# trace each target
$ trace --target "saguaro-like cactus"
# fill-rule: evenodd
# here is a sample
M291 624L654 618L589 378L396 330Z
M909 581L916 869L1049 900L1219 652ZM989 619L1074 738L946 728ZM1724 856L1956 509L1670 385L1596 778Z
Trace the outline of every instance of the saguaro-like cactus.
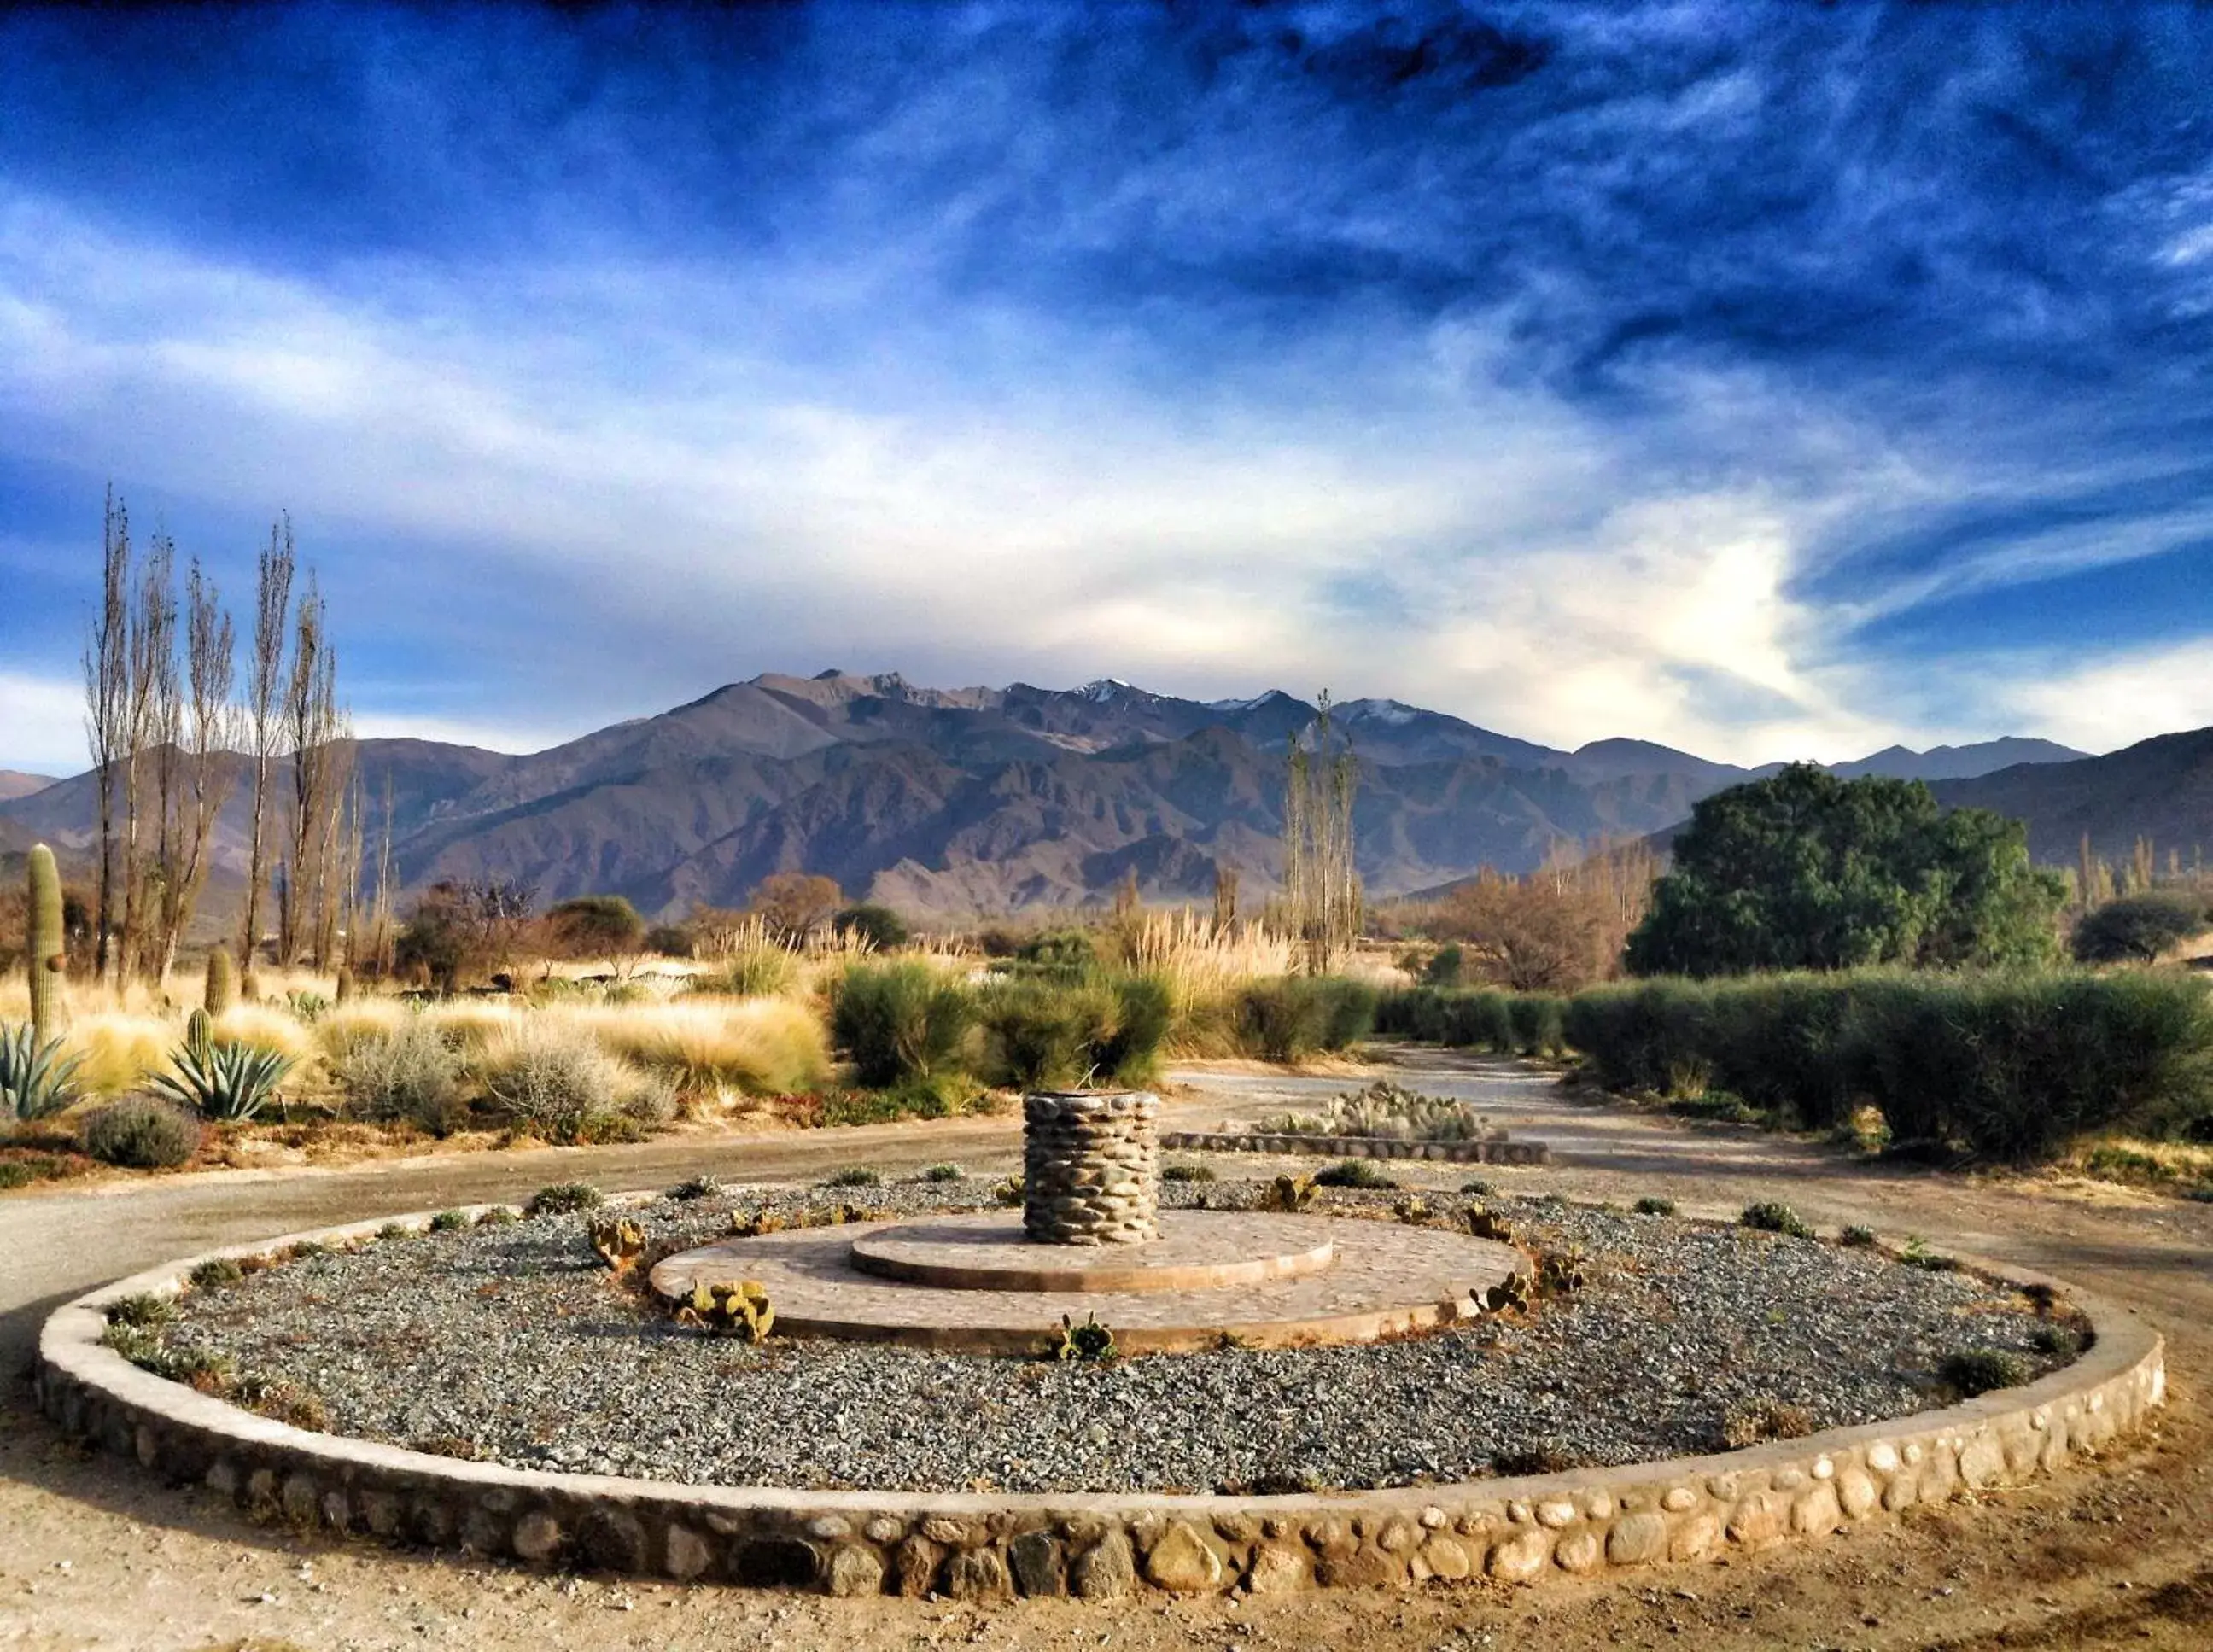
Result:
M58 868L51 849L43 844L34 845L27 856L28 920L27 948L31 1021L34 1043L41 1044L61 1035L65 1013L64 990L66 960L62 892Z
M235 1006L237 996L235 972L231 956L227 948L218 946L210 952L207 959L203 1005L210 1016L220 1016Z
M348 1003L353 997L354 986L353 976L350 968L341 966L336 972L334 991L334 1002L340 1006Z

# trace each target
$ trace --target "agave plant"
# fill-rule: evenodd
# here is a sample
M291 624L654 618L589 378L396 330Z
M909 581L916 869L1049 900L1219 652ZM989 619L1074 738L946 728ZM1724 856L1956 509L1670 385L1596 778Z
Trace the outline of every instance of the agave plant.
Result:
M157 1074L149 1082L157 1092L197 1110L204 1117L223 1122L242 1122L255 1118L275 1096L277 1086L296 1065L296 1058L280 1052L241 1043L220 1042L196 1047L187 1043L171 1056L175 1075Z
M33 1026L27 1022L0 1033L0 1115L27 1121L43 1118L61 1111L77 1099L79 1091L74 1079L82 1057L64 1053L58 1039L40 1043Z

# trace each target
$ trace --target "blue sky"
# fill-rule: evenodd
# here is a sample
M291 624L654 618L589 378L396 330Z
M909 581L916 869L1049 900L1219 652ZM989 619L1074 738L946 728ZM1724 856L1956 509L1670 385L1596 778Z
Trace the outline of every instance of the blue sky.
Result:
M1742 761L2036 732L2099 750L2213 719L2213 18L2206 8L1409 3L784 6L717 12L363 8L0 14L0 763L58 770L82 761L76 664L108 481L241 598L271 517L288 509L331 598L357 723L526 749L767 670L899 669L918 681L1072 684L1105 674L1210 698L1283 687L1399 697L1556 745L1632 735Z

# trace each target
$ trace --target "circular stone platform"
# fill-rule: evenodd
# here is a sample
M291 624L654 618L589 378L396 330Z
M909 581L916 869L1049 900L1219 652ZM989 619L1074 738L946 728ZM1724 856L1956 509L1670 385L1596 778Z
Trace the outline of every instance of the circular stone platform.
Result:
M1015 1215L963 1216L910 1222L875 1231L852 1242L851 1259L857 1270L877 1277L952 1289L1057 1293L1088 1292L1192 1291L1246 1285L1319 1272L1333 1262L1335 1244L1323 1225L1308 1217L1250 1213L1168 1211L1157 1216L1159 1236L1151 1241L1092 1251L1040 1245L1025 1241L1023 1218Z
M1450 1324L1475 1314L1475 1298L1524 1264L1513 1248L1450 1232L1385 1222L1183 1211L1161 1240L1081 1261L1020 1243L1020 1216L824 1227L723 1241L668 1258L651 1271L653 1289L675 1299L703 1284L756 1280L768 1291L779 1334L890 1343L950 1351L1033 1356L1056 1342L1064 1314L1095 1314L1126 1354L1186 1351L1221 1346L1226 1338L1259 1348L1362 1342ZM906 1259L958 1269L960 1254L982 1259L983 1273L1021 1271L1028 1278L1126 1276L1108 1286L1064 1283L964 1288L883 1277L855 1264L864 1246L875 1265ZM1192 1289L1143 1277L1155 1247L1162 1247L1161 1271L1279 1266L1289 1258L1295 1270L1243 1283Z

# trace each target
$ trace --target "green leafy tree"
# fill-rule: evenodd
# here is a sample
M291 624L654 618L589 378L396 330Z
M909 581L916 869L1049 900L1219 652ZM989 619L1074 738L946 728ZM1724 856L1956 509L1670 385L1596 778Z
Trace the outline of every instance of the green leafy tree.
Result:
M617 894L593 894L576 897L555 904L546 914L545 926L550 940L570 957L624 959L642 948L646 935L647 924L628 899Z
M2206 928L2209 911L2203 898L2180 891L2155 891L2112 900L2088 912L2078 922L2070 938L2074 957L2084 962L2155 961L2161 953Z
M2024 826L1984 809L1942 810L1924 783L1875 777L1844 781L1812 765L1793 765L1771 778L1729 789L1702 801L1674 844L1674 868L1657 882L1649 914L1629 938L1625 959L1631 973L1712 975L1771 969L1837 969L1887 963L1937 966L2044 962L2057 950L2056 916L2066 896L2064 879L2031 865Z
M863 902L840 908L831 920L833 932L856 932L878 950L890 951L905 944L911 936L908 925L896 911L882 904Z

